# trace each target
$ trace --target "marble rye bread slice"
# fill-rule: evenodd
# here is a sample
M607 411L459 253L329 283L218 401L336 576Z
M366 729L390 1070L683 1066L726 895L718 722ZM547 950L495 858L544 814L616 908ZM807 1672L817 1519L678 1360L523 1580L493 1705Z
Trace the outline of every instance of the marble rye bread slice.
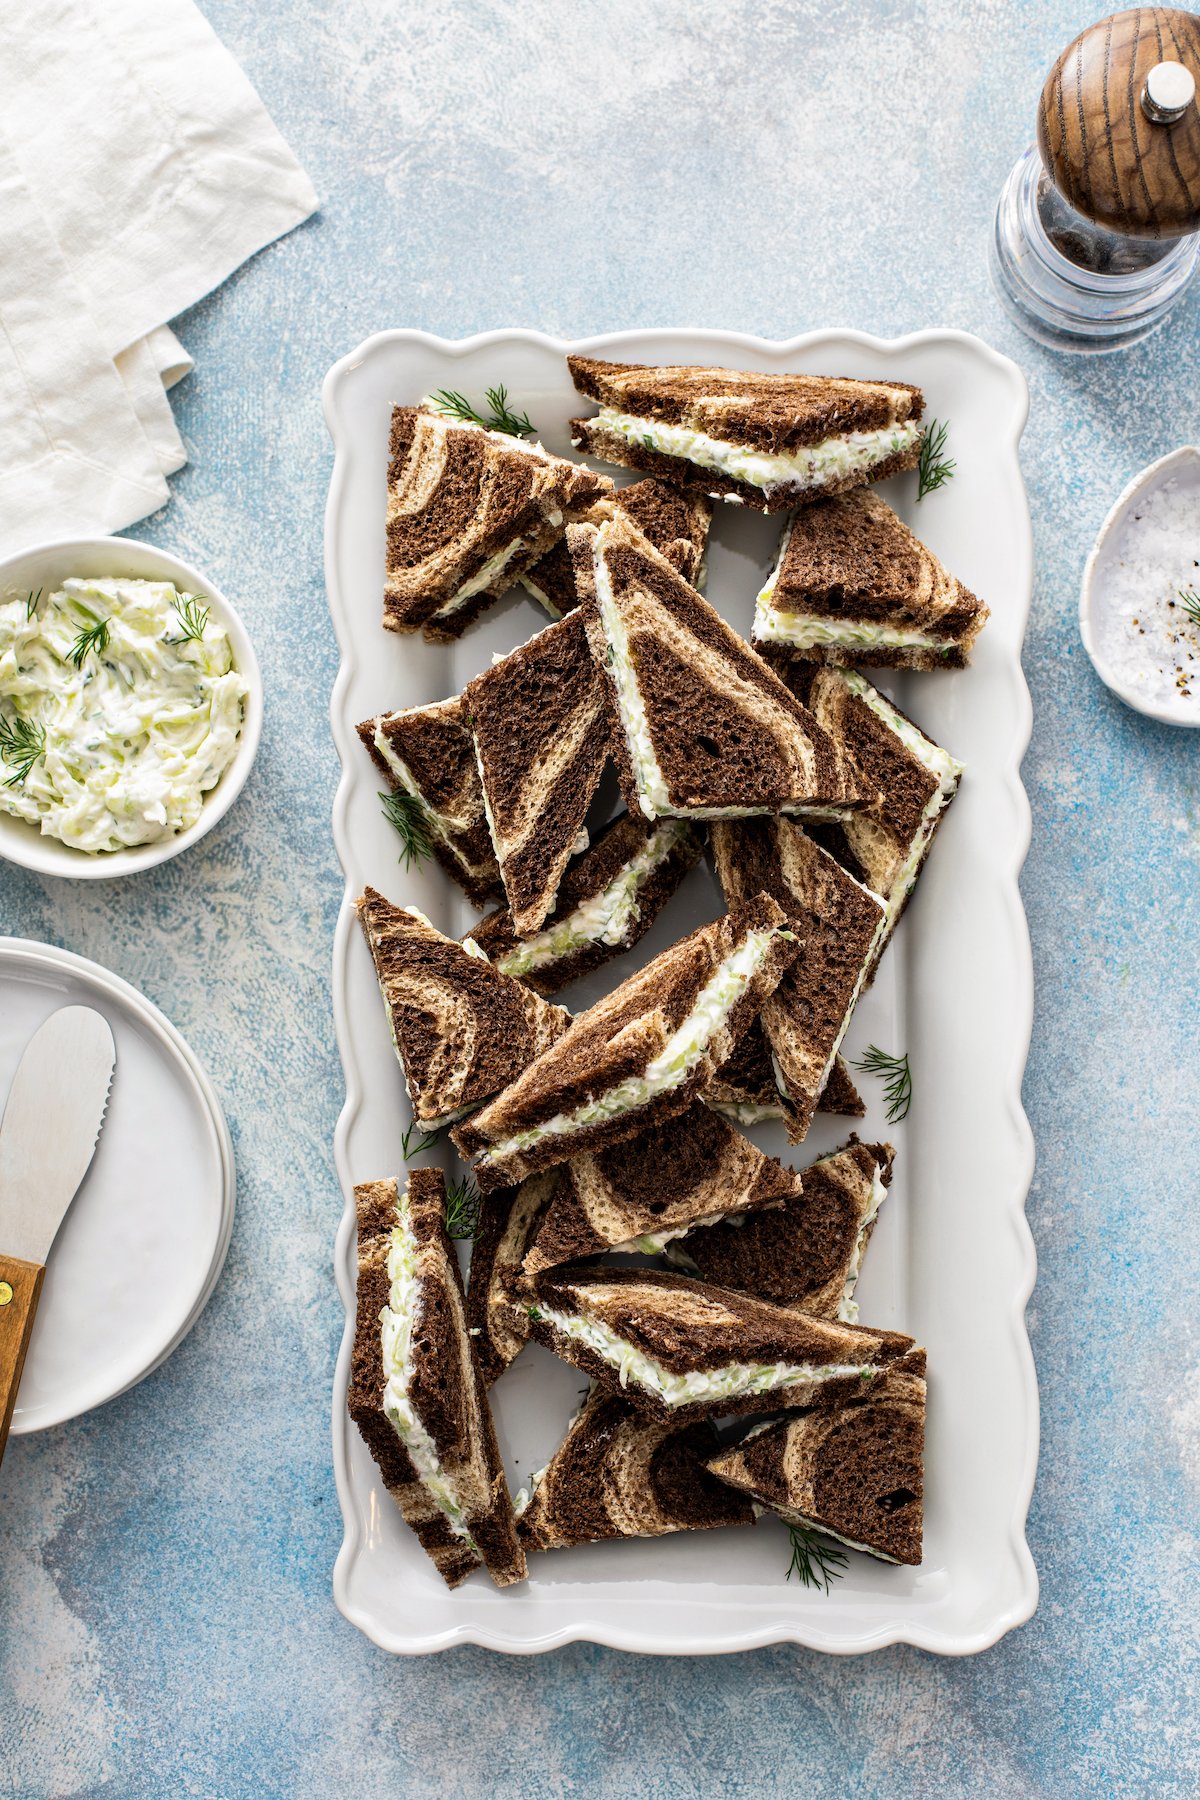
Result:
M529 1245L561 1179L562 1169L552 1169L528 1178L521 1185L481 1196L478 1224L472 1247L467 1287L467 1319L486 1384L491 1384L513 1362L529 1339L528 1301L522 1290L522 1267Z
M460 1510L462 1530L456 1530L447 1512L440 1507L412 1461L403 1436L385 1410L388 1384L380 1317L393 1298L388 1266L393 1234L400 1220L401 1195L395 1180L369 1182L355 1188L358 1229L357 1311L347 1407L381 1472L384 1483L449 1587L456 1586L482 1562L500 1587L525 1579L526 1569L484 1386L467 1327L463 1290L457 1259L445 1228L445 1182L440 1170L420 1169L408 1176L406 1211L415 1249L416 1291L408 1349L406 1399L433 1447Z
M894 1364L862 1393L803 1410L749 1434L739 1445L716 1456L708 1465L715 1474L793 1523L809 1526L887 1561L914 1566L922 1562L926 1362L924 1350L914 1350Z
M756 1523L753 1503L710 1474L705 1464L720 1451L716 1431L707 1420L686 1423L657 1421L640 1415L619 1396L595 1387L573 1420L518 1520L518 1533L527 1551L556 1549L602 1540L657 1537L673 1533Z
M443 936L420 913L397 907L369 886L356 904L372 958L416 1121L434 1129L504 1088L570 1027L570 1013L541 999L522 984L496 971L481 957L470 955L457 941Z
M607 694L613 755L626 804L631 812L704 816L854 808L860 801L859 790L831 738L752 648L641 534L632 520L617 515L598 526L572 525L567 532L580 596L579 611Z
M651 824L638 815L622 813L566 872L559 884L556 905L538 932L528 939L519 938L507 906L487 915L467 933L496 966L546 998L634 946L649 931L660 911L701 856L704 842L702 830L683 820L668 819Z
M567 364L577 390L613 413L646 422L649 428L620 432L605 415L571 420L572 443L587 454L676 482L693 491L774 512L808 502L816 496L883 479L917 464L921 438L914 428L924 412L922 391L911 384L685 365L649 366L570 356ZM817 487L811 472L783 470L770 484L746 479L652 445L655 423L699 433L721 445L777 456L802 456L802 451L854 433L896 431L896 448L881 440L878 453L865 468L843 463L822 473Z
M623 1141L683 1111L706 1085L797 954L799 947L776 902L763 895L690 934L655 958L573 1022L569 1030L499 1096L451 1134L464 1157L475 1159L475 1175L482 1191L515 1183L538 1170Z
M667 481L648 479L626 485L573 511L569 523L599 523L615 511L625 512L669 562L695 587L702 587L706 547L712 514L712 503L702 495L689 494ZM571 557L565 536L521 579L524 586L557 618L572 610L579 603Z
M952 575L877 493L863 489L818 501L796 513L785 532L776 566L758 598L752 635L755 646L774 656L831 664L933 670L964 667L990 612L986 605Z
M769 1412L859 1390L881 1370L913 1347L913 1339L903 1334L826 1320L681 1275L656 1269L564 1265L545 1272L530 1283L532 1336L611 1391L620 1391L636 1411L663 1420Z
M769 1157L700 1100L683 1113L622 1144L575 1159L564 1166L563 1178L539 1226L523 1265L527 1274L612 1249L653 1250L659 1233L684 1242L694 1227L735 1214L740 1221L755 1209L799 1197L802 1182L797 1173Z
M859 1312L852 1293L883 1195L890 1184L894 1152L890 1144L866 1144L855 1139L800 1172L798 1191L777 1208L747 1216L735 1227L722 1223L700 1228L666 1247L671 1260L703 1280L801 1310L818 1317L856 1322Z
M357 734L392 789L412 796L425 827L430 848L439 863L477 906L484 906L502 894L502 884L486 820L473 739L468 727L462 695L439 703L382 714L357 724Z
M455 636L561 536L566 509L610 485L605 478L514 438L449 421L423 408L395 407L392 414L387 479L384 627L402 633L424 628L427 636L444 640Z
M522 938L538 930L553 908L561 878L577 842L608 757L607 719L603 688L590 655L582 620L572 616L548 627L472 681L464 691L491 834L515 930Z
M778 1079L792 1105L786 1120L790 1142L801 1141L808 1129L872 957L884 919L884 902L859 884L793 820L778 818L714 822L711 836L719 881L728 905L760 891L769 892L783 908L801 940L801 953L762 1009L761 1020Z

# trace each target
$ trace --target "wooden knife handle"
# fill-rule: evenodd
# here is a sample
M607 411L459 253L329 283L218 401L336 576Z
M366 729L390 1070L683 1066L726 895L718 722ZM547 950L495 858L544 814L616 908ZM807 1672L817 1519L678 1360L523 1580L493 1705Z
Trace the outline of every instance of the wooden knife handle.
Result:
M45 1266L0 1255L0 1460L3 1456L45 1272Z

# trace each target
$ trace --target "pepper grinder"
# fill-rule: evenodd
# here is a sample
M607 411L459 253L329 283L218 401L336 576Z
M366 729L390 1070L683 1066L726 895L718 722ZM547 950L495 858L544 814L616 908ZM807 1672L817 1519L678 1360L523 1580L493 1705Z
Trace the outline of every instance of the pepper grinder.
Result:
M1004 186L996 212L988 262L998 295L1015 322L1033 338L1055 349L1093 353L1120 349L1141 339L1163 322L1192 277L1200 244L1200 112L1195 101L1200 67L1200 16L1163 7L1137 7L1116 13L1083 31L1060 55L1043 88L1037 118L1037 142L1019 159Z

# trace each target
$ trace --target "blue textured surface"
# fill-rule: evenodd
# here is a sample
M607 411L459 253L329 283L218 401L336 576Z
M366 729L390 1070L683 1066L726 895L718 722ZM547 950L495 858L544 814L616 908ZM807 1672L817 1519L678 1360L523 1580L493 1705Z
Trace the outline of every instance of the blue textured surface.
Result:
M126 975L169 1013L206 1061L229 1111L240 1167L239 1217L226 1274L206 1316L157 1375L88 1419L10 1446L0 1481L0 1792L28 1797L325 1796L958 1796L1193 1795L1200 1787L1196 1698L1200 1352L1196 1325L1196 892L1200 863L1200 740L1132 715L1097 684L1079 643L1074 612L1082 563L1101 517L1130 472L1196 433L1197 299L1145 347L1102 362L1054 358L1011 331L987 286L984 246L996 193L1028 135L1044 70L1095 9L1054 0L760 1L388 5L387 0L204 0L321 192L322 216L263 255L177 326L198 364L177 399L192 462L144 535L208 567L243 609L267 677L267 725L256 773L236 810L195 852L133 882L76 886L0 870L0 929L68 945ZM899 1648L851 1663L784 1648L731 1659L651 1661L581 1646L528 1662L468 1650L421 1663L389 1662L338 1618L328 1584L341 1531L328 1457L328 1385L342 1320L328 1261L340 1204L329 1151L341 1094L328 995L330 937L341 888L327 825L336 772L325 715L336 659L320 581L321 516L330 457L318 403L324 368L374 328L415 324L450 336L516 323L564 333L682 322L779 335L836 323L889 334L936 323L968 327L1019 359L1033 389L1024 453L1040 570L1026 655L1037 720L1025 771L1035 827L1024 883L1040 988L1026 1096L1040 1155L1030 1206L1041 1270L1029 1317L1044 1395L1042 1464L1029 1527L1043 1593L1035 1621L980 1658L952 1664Z

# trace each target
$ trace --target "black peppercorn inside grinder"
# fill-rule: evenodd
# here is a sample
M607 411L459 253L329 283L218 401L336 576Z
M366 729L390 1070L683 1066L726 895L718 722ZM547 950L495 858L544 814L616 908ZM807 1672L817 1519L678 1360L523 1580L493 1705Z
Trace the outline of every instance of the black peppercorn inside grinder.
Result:
M1014 320L1030 335L1053 348L1091 353L1119 349L1144 337L1164 320L1193 275L1200 238L1200 115L1196 98L1200 61L1200 16L1161 7L1137 7L1115 14L1082 32L1060 55L1043 88L1037 119L1037 145L1026 151L1009 176L997 207L989 259L996 291Z

